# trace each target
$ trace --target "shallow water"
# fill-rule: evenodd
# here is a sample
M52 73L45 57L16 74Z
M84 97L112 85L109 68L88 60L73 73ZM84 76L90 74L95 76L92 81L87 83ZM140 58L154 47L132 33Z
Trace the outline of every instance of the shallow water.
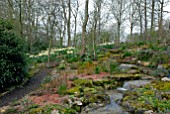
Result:
M110 99L111 103L102 108L95 110L89 112L88 114L129 114L126 112L124 112L123 108L114 101L116 101L122 99L123 95L124 94L120 93L116 90L111 90L106 92L110 97Z
M121 100L123 98L123 94L122 91L129 90L131 90L133 86L133 90L135 87L139 87L147 84L151 82L150 80L131 80L133 81L128 81L124 82L124 83L123 87L119 87L118 90L109 90L105 92L110 96L110 101L112 102L104 107L100 108L96 110L91 110L93 111L88 112L88 114L129 114L129 113L123 110L122 106L121 106L115 101Z

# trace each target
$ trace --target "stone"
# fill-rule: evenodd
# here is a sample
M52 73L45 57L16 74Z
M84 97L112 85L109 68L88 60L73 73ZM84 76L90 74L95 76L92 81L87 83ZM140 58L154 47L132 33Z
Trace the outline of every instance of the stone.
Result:
M74 103L79 106L82 106L84 104L80 101L75 101Z
M152 81L148 80L133 80L131 81L126 81L123 86L125 89L132 90L139 87L144 86Z
M111 77L109 78L120 81L129 80L139 79L144 75L142 74L114 74L113 76L109 76Z
M153 110L147 110L149 111L145 111L144 114L153 114Z
M74 81L73 84L73 85L78 86L92 87L93 85L93 84L92 80L84 79L78 79Z
M146 75L140 78L143 80L156 80L156 78L152 76Z
M170 78L166 77L164 77L160 80L165 81L170 81Z
M133 64L120 64L118 68L121 70L126 70L133 69L137 69L137 66Z
M79 86L75 86L77 87L73 87L68 90L67 91L68 94L80 94L80 88L82 87Z
M157 70L163 70L164 68L164 66L160 64L160 65L157 66Z
M138 70L132 69L126 72L129 74L139 74L141 72Z
M50 113L53 114L60 114L58 110L54 110Z
M118 87L117 90L121 92L123 91L127 91L128 89L120 87Z
M150 62L138 61L137 63L142 66L146 67L150 65L151 63Z

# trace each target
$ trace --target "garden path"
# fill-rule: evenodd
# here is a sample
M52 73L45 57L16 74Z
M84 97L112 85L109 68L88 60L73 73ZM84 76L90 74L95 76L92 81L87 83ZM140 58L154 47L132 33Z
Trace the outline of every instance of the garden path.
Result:
M8 105L12 102L20 99L31 92L34 91L39 88L43 79L48 75L49 75L52 69L48 68L43 68L39 70L40 71L36 73L24 86L20 87L17 88L8 93L1 97L0 98L0 107L2 107Z

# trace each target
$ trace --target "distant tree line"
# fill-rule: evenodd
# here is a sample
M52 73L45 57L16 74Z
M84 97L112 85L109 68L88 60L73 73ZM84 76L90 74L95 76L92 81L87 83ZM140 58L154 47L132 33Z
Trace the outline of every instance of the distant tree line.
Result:
M169 0L90 0L92 1L86 0L83 1L79 0L0 0L0 14L2 18L7 19L13 24L14 24L15 32L25 40L27 44L27 51L30 53L35 53L41 50L48 49L50 54L51 47L55 46L59 47L68 46L81 47L81 54L85 53L87 47L88 48L92 49L95 57L95 49L97 44L102 43L109 42L113 42L116 44L120 43L124 37L125 30L128 29L129 33L128 37L125 37L126 41L133 42L140 41L169 42L169 32L169 20L165 20L164 17L169 12L164 10L164 6L165 7L169 5ZM138 33L134 33L137 29Z

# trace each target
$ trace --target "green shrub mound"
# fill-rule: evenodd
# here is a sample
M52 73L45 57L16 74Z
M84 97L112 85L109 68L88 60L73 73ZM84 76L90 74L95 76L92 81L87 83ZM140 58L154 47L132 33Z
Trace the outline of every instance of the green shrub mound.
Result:
M23 80L26 75L26 63L25 59L24 50L23 40L17 36L13 31L12 33L12 26L8 21L1 19L0 20L0 90L2 90L9 87L19 83L23 81Z

